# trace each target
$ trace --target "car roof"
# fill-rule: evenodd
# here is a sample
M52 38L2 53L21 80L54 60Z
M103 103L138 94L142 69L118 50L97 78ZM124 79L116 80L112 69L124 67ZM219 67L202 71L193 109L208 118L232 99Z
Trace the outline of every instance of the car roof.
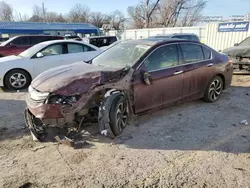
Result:
M137 44L140 45L138 44L153 46L163 44L178 42L189 42L196 43L200 44L199 43L198 41L192 41L183 39L173 38L165 38L167 39L161 38L149 38L145 39L132 40L124 41L121 42L133 44Z
M41 46L45 46L43 47L50 45L60 43L66 43L71 42L75 43L84 44L93 48L97 50L98 48L99 50L99 48L93 45L86 43L83 41L78 41L71 39L67 40L64 39L60 40L55 40L45 41L38 44Z
M24 37L53 37L64 38L62 36L58 36L48 35L23 35L21 36L15 36L15 38ZM13 38L14 38L14 37L13 36Z
M85 37L90 39L95 38L110 38L113 37L111 38L115 37L116 39L116 36L92 36L88 37Z
M180 36L184 36L189 35L190 36L194 36L199 37L195 34L191 33L174 33L172 34L159 34L154 36L150 36L149 38L160 37L167 37Z

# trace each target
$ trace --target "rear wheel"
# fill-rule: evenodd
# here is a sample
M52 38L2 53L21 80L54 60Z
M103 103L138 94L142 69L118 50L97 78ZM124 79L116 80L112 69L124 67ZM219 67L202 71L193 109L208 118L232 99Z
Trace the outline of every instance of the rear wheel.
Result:
M19 90L27 88L30 84L31 83L31 79L29 75L26 71L19 69L15 69L10 71L6 74L4 81L5 79L5 86L12 90Z
M207 87L205 92L204 99L207 102L216 102L220 97L222 93L223 89L223 81L220 76L215 76L210 82Z

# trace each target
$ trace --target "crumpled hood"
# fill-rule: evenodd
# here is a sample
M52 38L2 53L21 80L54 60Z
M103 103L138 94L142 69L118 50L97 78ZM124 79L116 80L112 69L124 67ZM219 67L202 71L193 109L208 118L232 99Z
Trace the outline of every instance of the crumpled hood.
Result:
M108 81L118 78L123 71L106 67L93 65L82 62L72 64L58 67L50 69L44 72L39 75L32 81L31 86L37 90L41 92L46 92L55 93L63 95L70 95L82 93L87 91L97 85L100 85Z
M5 63L6 62L18 60L23 58L19 56L15 56L13 55L11 56L1 57L0 59L0 63Z
M228 56L235 57L237 56L242 57L250 57L250 46L234 46L236 47L231 47L224 50L223 49L223 53L227 54Z

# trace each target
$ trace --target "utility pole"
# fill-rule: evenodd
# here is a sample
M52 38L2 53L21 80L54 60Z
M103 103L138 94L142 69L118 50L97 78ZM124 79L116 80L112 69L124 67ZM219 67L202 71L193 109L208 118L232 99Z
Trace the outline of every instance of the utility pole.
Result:
M42 3L42 8L44 20L44 22L46 22L45 11L44 3Z

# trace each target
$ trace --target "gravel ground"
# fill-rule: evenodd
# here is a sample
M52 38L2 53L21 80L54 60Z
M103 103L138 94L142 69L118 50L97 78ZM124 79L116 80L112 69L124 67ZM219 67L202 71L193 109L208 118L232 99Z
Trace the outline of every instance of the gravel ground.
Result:
M93 188L120 187L215 187L221 188L250 187L250 125L244 125L239 122L246 119L250 124L250 76L238 76L233 77L232 87L226 91L217 103L205 103L201 100L190 102L140 117L138 121L127 127L123 134L113 141L93 132L85 138L91 144L81 149L74 149L67 146L54 143L37 143L33 141L24 126L23 114L25 93L0 93L0 187L36 187L89 187Z

